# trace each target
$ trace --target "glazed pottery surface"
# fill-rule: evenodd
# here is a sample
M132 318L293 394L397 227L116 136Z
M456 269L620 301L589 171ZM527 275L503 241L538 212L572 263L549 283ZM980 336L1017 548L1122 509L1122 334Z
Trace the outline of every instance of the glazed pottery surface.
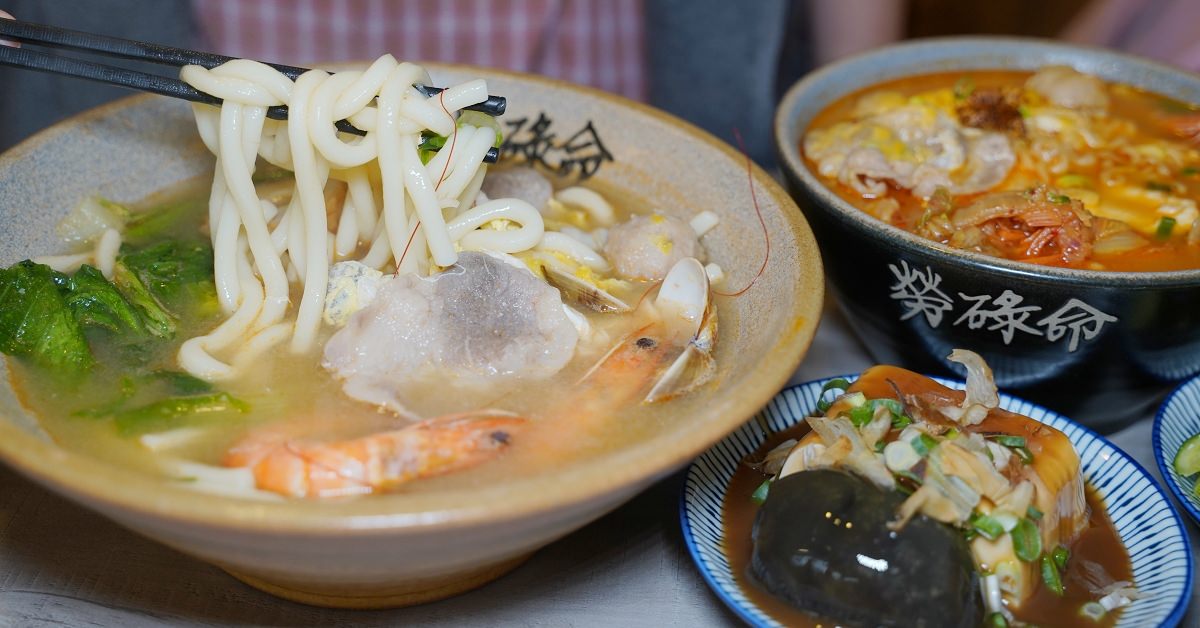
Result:
M793 202L771 178L756 167L749 170L770 238L770 259L762 276L739 298L718 298L720 321L716 382L671 403L673 418L654 425L646 438L619 440L591 457L566 461L554 473L504 484L421 494L393 494L327 503L310 501L262 502L203 494L61 448L23 408L0 367L0 460L35 480L150 537L218 565L252 585L302 602L347 607L395 606L437 599L476 586L514 567L531 552L611 510L649 484L676 469L742 423L783 386L807 349L820 316L823 286L821 263L811 232ZM754 210L744 157L700 130L650 108L597 91L534 77L466 67L434 66L431 74L439 86L484 76L491 93L508 96L508 112L501 120L509 144L504 159L530 160L572 178L589 171L595 185L627 194L665 212L687 217L705 209L718 213L722 223L703 240L711 258L729 274L724 285L736 290L754 279L766 253L763 229ZM211 176L213 160L199 141L188 104L147 96L127 99L63 122L0 157L0 265L63 250L55 235L55 223L85 197L94 194L131 203L182 182Z
M816 232L832 288L856 333L876 360L923 371L962 374L946 358L954 347L968 348L981 354L993 368L999 388L1054 408L1095 429L1110 432L1136 419L1144 408L1160 399L1176 381L1200 372L1200 270L1153 273L1119 273L1040 267L952 249L883 223L846 203L823 184L802 159L798 144L814 116L841 97L876 83L909 75L966 70L1005 69L1032 71L1047 65L1066 65L1109 81L1124 83L1187 102L1200 102L1200 77L1152 62L1107 51L1025 39L971 37L924 40L884 48L842 61L809 75L790 89L776 113L775 138L789 189Z

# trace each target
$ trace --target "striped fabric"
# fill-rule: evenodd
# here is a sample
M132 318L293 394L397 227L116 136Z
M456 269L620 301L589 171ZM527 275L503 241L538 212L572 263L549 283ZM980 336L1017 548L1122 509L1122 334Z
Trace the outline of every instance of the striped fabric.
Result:
M642 3L638 0L193 0L193 11L211 50L227 55L296 65L372 59L387 51L403 61L462 63L537 73L595 87L636 99L645 98Z

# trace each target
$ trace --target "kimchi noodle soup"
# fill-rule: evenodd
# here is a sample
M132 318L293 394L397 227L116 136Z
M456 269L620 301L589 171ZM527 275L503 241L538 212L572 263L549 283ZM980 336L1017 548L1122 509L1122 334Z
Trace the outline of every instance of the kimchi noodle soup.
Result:
M1193 106L1057 65L1034 72L996 71L954 72L908 77L876 85L844 97L817 116L801 140L801 149L811 168L843 199L877 219L951 247L1034 264L1111 271L1165 271L1200 268L1200 223L1196 200L1200 197L1200 113Z
M488 173L487 154L500 144L500 127L492 118L466 109L489 98L483 80L452 86L432 98L412 85L431 83L423 68L385 56L361 72L308 72L293 82L267 66L240 60L209 70L188 66L183 80L224 99L223 107L196 106L200 137L218 159L213 181L131 208L101 198L86 199L57 226L71 252L27 260L0 271L0 351L10 356L15 387L55 441L210 492L269 499L349 497L398 490L436 490L546 472L564 460L603 450L619 432L624 440L669 421L663 405L710 383L717 367L717 312L711 287L723 281L723 270L708 260L702 236L720 225L715 213L656 207L588 182L559 180L519 165ZM288 104L289 121L266 120L266 107ZM339 132L333 121L349 119L366 137Z

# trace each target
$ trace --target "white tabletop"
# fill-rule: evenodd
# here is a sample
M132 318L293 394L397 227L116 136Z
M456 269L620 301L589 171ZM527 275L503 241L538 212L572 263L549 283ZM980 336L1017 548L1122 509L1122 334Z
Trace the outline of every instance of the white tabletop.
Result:
M737 625L738 621L708 589L687 554L677 518L681 474L665 479L613 513L538 552L531 560L500 580L462 596L413 608L383 611L338 611L307 607L273 598L238 582L220 570L141 537L55 495L0 467L0 627L58 626L239 625L350 625L689 626ZM836 311L828 307L819 332L793 382L862 370L870 362ZM1150 446L1150 416L1110 438L1158 478ZM1186 626L1200 627L1200 594L1195 587ZM1194 547L1200 547L1198 530L1188 519L1186 525Z

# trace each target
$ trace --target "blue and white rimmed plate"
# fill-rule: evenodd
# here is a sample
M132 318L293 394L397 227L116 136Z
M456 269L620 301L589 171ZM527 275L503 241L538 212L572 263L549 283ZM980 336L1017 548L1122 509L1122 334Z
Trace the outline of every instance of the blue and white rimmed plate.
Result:
M1200 499L1194 491L1199 480L1180 476L1175 471L1172 463L1178 450L1189 437L1200 433L1200 376L1187 381L1170 394L1157 413L1153 425L1152 445L1157 466L1167 486L1195 522L1200 526Z
M1193 573L1191 550L1184 526L1158 485L1135 460L1094 432L1047 409L1001 393L1001 407L1053 426L1066 434L1081 457L1084 477L1102 498L1121 539L1130 554L1136 587L1147 595L1125 608L1116 627L1176 626L1183 617L1191 593ZM759 415L700 456L689 469L681 498L680 513L684 536L689 552L710 587L736 614L753 626L777 626L781 625L741 592L723 548L724 527L722 506L727 486L740 461L760 447L766 438L763 427L773 433L795 425L812 412L826 379L788 387L772 400ZM963 384L939 379L945 385L961 388ZM1200 400L1200 383L1195 386L1194 400Z

